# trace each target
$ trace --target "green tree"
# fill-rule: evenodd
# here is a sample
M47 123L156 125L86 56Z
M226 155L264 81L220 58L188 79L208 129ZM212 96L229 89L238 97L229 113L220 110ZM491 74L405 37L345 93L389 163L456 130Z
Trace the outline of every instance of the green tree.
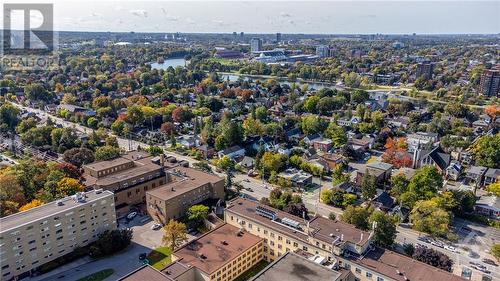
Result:
M369 222L374 225L374 241L376 245L383 247L389 247L393 244L396 237L396 219L392 216L380 211L374 211L370 217Z
M307 98L306 99L304 102L304 108L306 112L313 113L317 113L317 108L320 98L316 96L311 96Z
M419 200L424 200L432 198L438 191L443 185L443 179L441 175L435 167L430 165L419 168L411 179L408 185L408 190L416 195Z
M361 195L363 199L364 200L370 200L374 198L376 194L376 177L371 175L370 175L367 171L363 177L361 185Z
M450 216L448 212L439 207L437 203L431 200L421 200L416 203L412 210L410 214L410 220L413 225L413 229L431 234L433 236L442 236L446 234L449 230Z
M325 136L331 139L332 139L333 145L335 148L339 148L345 144L347 143L347 135L344 130L343 127L339 126L333 122L330 122L327 129L325 131Z
M352 224L357 228L364 230L368 230L370 227L369 222L369 218L374 209L369 208L365 208L360 206L356 206L350 205L352 206L347 206L347 207L344 211L341 217L342 221Z
M472 152L475 157L476 165L485 166L491 168L500 168L500 133L495 134L497 135L491 136L482 136L472 147Z
M164 152L162 148L158 146L151 146L147 148L148 153L152 155L153 156L158 156L163 154Z
M109 146L104 146L96 149L95 154L95 159L98 160L110 160L119 157L121 152L120 148Z
M235 164L236 164L230 157L226 156L224 156L217 161L217 167L221 169L226 172L226 173L234 170L235 168Z
M65 151L63 155L63 157L64 161L68 162L76 166L77 167L81 167L82 165L91 163L95 160L94 153L93 151L87 148L82 147L80 148L73 148Z
M0 131L11 135L12 143L12 150L15 151L14 146L14 139L16 130L16 126L17 126L19 122L19 118L18 116L20 112L18 108L13 105L9 103L4 103L4 104L0 106Z
M408 191L408 186L409 182L406 178L404 174L398 174L396 175L391 177L390 181L391 185L391 192L397 197Z
M331 203L332 195L332 190L329 189L325 189L321 191L320 196L321 201L326 204L330 204Z
M164 234L162 238L162 241L164 245L170 246L171 250L173 251L178 247L188 240L187 237L187 229L185 224L180 222L178 222L175 220L170 220L168 224L163 227Z
M208 215L209 209L207 206L201 205L192 205L187 211L187 215L189 220L192 221L198 226L202 223L204 219L206 219Z
M490 251L493 256L498 260L500 260L500 243L496 243L498 244L494 244L491 248L491 251Z

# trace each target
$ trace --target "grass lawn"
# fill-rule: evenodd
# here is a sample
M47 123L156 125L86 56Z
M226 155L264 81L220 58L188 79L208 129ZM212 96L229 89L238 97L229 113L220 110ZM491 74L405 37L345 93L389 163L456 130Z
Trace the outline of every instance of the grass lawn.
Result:
M171 249L168 247L160 247L153 250L151 251L147 257L148 260L150 265L159 270L163 269L166 266L171 263Z
M236 278L234 281L244 281L248 280L254 276L262 270L268 265L269 265L269 262L262 260Z
M114 270L112 269L106 269L99 271L85 277L77 280L78 281L101 281L112 275L114 272Z

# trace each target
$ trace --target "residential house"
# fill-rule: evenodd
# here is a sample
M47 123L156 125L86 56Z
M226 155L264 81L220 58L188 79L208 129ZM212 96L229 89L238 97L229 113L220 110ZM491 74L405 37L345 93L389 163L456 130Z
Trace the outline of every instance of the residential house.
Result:
M452 161L448 167L446 169L446 177L455 181L457 181L461 174L463 169L462 165L457 161Z
M290 181L293 187L297 187L301 189L302 189L311 184L312 184L313 175L312 177L312 175L301 170L296 169L292 168L287 169L278 175L279 177Z
M500 220L500 200L497 196L493 195L489 195L491 196L481 196L481 198L477 201L475 206L474 208L477 213L490 217L496 220Z
M489 185L498 181L500 177L500 169L489 168L486 172L484 176L484 184L485 186Z
M363 166L364 168L357 170L355 182L358 186L361 186L364 177L368 172L372 176L376 176L376 183L381 186L388 182L391 176L392 172L392 165L384 162L374 162Z
M204 159L212 158L216 153L215 149L214 148L209 146L205 144L198 147L197 148L197 149L201 154Z
M225 156L227 156L232 159L234 160L235 158L240 157L245 155L245 149L240 147L241 146L236 145L218 152L218 157L221 158Z
M403 117L391 118L386 119L387 121L387 123L390 127L395 128L406 130L409 126L410 122L409 117L405 116L401 116Z
M92 109L90 109L82 107L69 104L62 104L58 106L59 111L60 110L64 110L69 112L70 114L75 115L82 115L87 117L91 117L96 115L96 112Z
M321 137L319 138L314 139L309 143L318 151L328 152L331 148L332 148L333 144L332 140Z
M335 168L336 166L341 164L344 163L345 159L345 157L339 154L326 153L322 155L321 154L320 158L327 163L330 170L336 169Z
M488 168L481 166L470 166L466 171L466 179L470 185L471 184L472 184L477 187L482 187L484 182L484 177L486 172Z
M245 156L243 158L239 164L242 168L248 170L253 169L253 168L255 164L255 159L251 157Z
M374 198L373 203L377 208L377 209L385 212L391 209L392 209L393 205L394 205L395 201L390 195L388 192L380 189L377 189L377 195L375 199Z

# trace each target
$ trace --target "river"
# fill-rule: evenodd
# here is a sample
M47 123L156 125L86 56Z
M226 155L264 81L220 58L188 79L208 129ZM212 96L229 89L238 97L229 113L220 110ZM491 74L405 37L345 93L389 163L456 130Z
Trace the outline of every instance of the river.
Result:
M256 75L241 74L223 73L219 73L220 77L224 80L235 81L241 77L246 80L259 80L263 81L269 79L273 79L277 80L281 84L286 84L290 86L294 83L299 87L304 84L308 84L310 89L314 89L318 90L324 88L333 88L342 89L342 87L336 86L335 83L324 82L302 81L304 80L291 81L286 78L278 78L274 76Z
M178 66L184 67L186 64L186 60L183 58L168 58L170 59L165 59L163 63L159 63L157 62L151 63L151 68L154 69L161 70L165 70L169 68L167 67L173 66L171 67L175 68Z

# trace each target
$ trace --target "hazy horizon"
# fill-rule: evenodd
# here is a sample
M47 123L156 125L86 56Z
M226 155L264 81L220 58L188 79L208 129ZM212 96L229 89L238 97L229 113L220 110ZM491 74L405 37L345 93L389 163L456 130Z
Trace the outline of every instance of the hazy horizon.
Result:
M421 35L470 34L500 34L500 1L321 1L317 2L293 1L274 1L270 2L258 1L247 2L239 1L149 1L145 2L131 1L115 1L91 2L54 0L54 13L55 31L100 32L132 32L169 33L173 32L192 33L223 33L242 32L254 34L269 34L277 32L293 34L337 34L342 35L365 34L377 34L400 35L416 33ZM35 14L31 16L34 21L41 17ZM5 1L10 4L17 1ZM46 1L33 1L44 3Z

